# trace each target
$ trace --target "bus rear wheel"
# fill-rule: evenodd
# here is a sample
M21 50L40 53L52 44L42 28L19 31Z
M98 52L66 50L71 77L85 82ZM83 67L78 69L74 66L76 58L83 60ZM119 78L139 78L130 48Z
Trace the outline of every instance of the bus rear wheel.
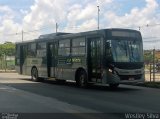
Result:
M114 89L118 88L119 84L120 83L117 83L113 84L109 84L110 88L113 89Z
M76 83L78 87L83 87L83 88L88 86L87 77L87 75L85 71L80 71L78 74L78 76L76 80Z
M32 68L31 73L31 79L36 82L39 81L38 72L37 68Z

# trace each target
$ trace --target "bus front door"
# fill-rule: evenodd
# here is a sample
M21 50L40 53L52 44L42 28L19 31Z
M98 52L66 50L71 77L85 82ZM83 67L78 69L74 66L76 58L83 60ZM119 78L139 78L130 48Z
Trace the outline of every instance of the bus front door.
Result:
M55 77L55 69L57 65L57 57L58 51L57 50L58 44L56 43L49 43L47 49L48 47L47 52L47 63L48 77Z
M101 38L99 37L95 38L89 38L88 51L88 69L89 81L97 82L101 82L102 81L98 79L101 79L101 53L102 55L101 50Z

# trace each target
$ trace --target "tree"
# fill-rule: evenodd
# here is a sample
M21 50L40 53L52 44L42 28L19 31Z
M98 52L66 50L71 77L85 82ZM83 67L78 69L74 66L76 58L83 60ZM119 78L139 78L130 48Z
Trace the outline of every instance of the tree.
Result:
M145 50L144 53L144 60L145 64L148 64L153 63L153 50ZM157 51L155 51L155 57L154 58L156 59L154 59L156 63L158 62L159 58L159 52Z
M4 54L8 56L14 56L15 54L15 44L11 42L5 42L4 44L0 44L0 57L3 57Z
M7 65L6 56L14 56L15 54L15 44L11 42L5 42L4 44L0 44L0 65L1 69L5 69L6 71Z

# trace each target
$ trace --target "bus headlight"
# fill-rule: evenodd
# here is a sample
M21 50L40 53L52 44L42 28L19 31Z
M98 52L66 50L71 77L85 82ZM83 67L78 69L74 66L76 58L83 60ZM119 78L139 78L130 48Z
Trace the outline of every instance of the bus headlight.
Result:
M108 71L112 73L113 70L112 69L108 69L110 70Z

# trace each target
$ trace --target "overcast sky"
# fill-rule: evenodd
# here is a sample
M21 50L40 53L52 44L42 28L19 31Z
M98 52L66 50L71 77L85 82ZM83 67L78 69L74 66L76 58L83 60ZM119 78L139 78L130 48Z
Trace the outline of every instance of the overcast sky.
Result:
M8 41L17 42L22 39L21 33L23 28L24 34L24 40L29 40L37 37L41 34L45 34L55 32L56 21L59 26L58 31L73 32L78 32L97 29L97 5L101 6L100 7L100 28L110 28L114 27L123 28L129 28L133 29L140 30L142 34L144 43L144 49L151 49L155 47L156 49L160 49L160 0L98 0L100 1L94 0L0 0L0 43Z

